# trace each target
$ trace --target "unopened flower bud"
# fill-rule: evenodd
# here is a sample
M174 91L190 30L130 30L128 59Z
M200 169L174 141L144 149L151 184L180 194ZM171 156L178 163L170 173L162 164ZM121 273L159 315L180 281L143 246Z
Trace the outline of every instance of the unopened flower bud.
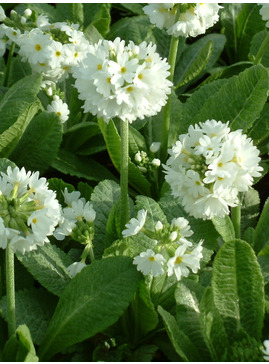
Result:
M0 21L4 21L6 17L5 12L2 6L0 6Z
M136 153L135 156L135 160L138 164L139 163L143 160L142 159L140 151Z
M161 163L160 159L155 158L155 159L152 160L152 165L156 167L159 167Z
M150 147L150 151L153 153L155 153L159 151L161 143L159 142L153 142Z
M26 10L25 8L24 15L26 17L27 17L31 16L32 12L32 10L28 8Z
M20 21L23 26L26 22L27 21L25 17L23 15L20 20Z
M144 167L139 166L138 168L139 168L142 173L146 173L147 171L148 170Z
M53 92L51 87L50 87L46 89L46 92L47 96L52 96Z
M176 231L174 231L170 234L169 239L169 240L173 242L174 241L177 239L178 235Z
M155 225L155 230L156 232L162 230L163 228L163 223L162 225L161 221L158 221Z

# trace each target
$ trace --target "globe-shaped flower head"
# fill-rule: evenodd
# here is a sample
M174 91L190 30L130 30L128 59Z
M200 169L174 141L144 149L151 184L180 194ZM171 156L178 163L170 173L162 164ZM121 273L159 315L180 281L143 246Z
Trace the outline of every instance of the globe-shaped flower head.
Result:
M76 80L75 85L79 92L79 98L85 101L83 107L85 112L90 112L100 118L102 117L107 123L112 118L117 117L125 121L132 122L138 118L141 119L157 114L165 104L167 99L167 95L170 94L172 84L168 79L170 67L165 59L163 59L155 51L157 46L143 42L138 46L131 42L126 46L124 41L117 38L113 41L102 40L93 46L89 46L89 51L87 55L75 69L73 75Z
M166 175L165 178L171 187L173 196L180 198L186 211L197 218L210 219L215 216L223 217L229 213L229 206L233 207L238 205L238 193L247 191L253 183L253 177L259 177L263 168L259 166L259 151L253 144L252 140L242 133L242 130L231 131L227 124L213 120L207 120L206 122L197 124L189 127L188 133L180 136L178 141L173 146L169 152L171 156L164 167Z
M13 168L7 167L7 173L0 172L0 233L1 237L0 244L1 248L5 249L9 243L13 252L17 251L23 254L28 251L34 250L48 242L49 242L48 236L52 235L57 224L61 216L60 206L56 198L56 193L48 189L46 178L39 178L39 172L31 173L17 167Z

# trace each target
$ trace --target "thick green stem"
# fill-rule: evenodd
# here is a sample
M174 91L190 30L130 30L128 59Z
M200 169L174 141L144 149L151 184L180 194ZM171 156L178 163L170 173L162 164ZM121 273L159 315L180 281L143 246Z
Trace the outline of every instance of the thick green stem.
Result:
M9 78L11 69L11 63L15 47L15 43L13 42L12 42L9 52L7 63L7 67L4 80L3 85L3 86L7 87L8 85Z
M162 132L161 141L160 158L162 163L165 163L167 156L167 151L169 132L170 126L171 104L171 94L170 94L167 101L166 105L164 107L163 111L163 115ZM169 53L168 62L170 65L170 75L168 79L172 82L173 82L175 68L177 52L178 48L179 39L178 37L176 38L172 36L170 45L170 49Z
M15 288L14 267L14 254L11 250L9 245L8 243L6 250L6 291L7 299L8 321L8 329L9 337L11 337L14 333L15 335L16 327L15 304Z
M124 230L125 225L129 220L129 212L128 189L128 170L129 150L128 133L129 129L129 125L128 121L121 121L120 127L121 139L121 156L120 175L120 179L121 195L120 199L121 227L121 231Z
M239 205L231 208L231 217L233 224L235 232L235 237L239 239L241 235L241 203L239 203Z
M268 48L269 44L269 32L263 41L256 55L255 59L253 63L255 64L253 65L258 65L260 62L263 56L266 49Z

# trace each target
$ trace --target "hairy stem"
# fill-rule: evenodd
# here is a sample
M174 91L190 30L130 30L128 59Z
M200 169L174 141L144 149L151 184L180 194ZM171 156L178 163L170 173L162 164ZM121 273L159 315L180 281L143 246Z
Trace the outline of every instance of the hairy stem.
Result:
M241 203L239 203L239 205L231 208L231 217L233 224L235 232L235 237L239 239L241 235L241 226L240 228L241 222Z
M8 243L6 250L6 292L7 298L8 320L8 329L9 337L11 337L13 333L15 335L16 327L15 304L15 288L14 267L14 254L10 248L9 244Z
M120 206L121 220L120 218L121 224L121 231L124 229L125 225L129 220L129 205L128 198L129 200L128 193L128 170L129 150L128 133L129 129L129 125L128 121L121 121L120 127L121 139L121 153L120 176L120 185L121 189Z

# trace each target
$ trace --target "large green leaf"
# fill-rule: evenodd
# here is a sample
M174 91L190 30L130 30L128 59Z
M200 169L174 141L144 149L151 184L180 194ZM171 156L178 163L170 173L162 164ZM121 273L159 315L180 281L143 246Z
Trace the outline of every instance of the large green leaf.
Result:
M206 345L205 344L201 331L200 326L199 315L200 317L199 303L204 290L204 287L203 287L194 281L186 279L181 282L178 282L177 287L175 293L175 297L177 305L176 308L176 317L177 323L180 329L188 336L191 341L196 347L199 353L199 355L196 360L210 361L210 354Z
M219 312L214 303L213 295L211 287L207 287L203 295L199 306L200 312L200 325L203 336L207 346L210 351L212 361L224 361L227 354L228 342L227 334L224 327L224 324Z
M266 103L261 113L260 118L256 121L251 129L248 133L249 137L253 139L255 144L259 150L263 153L267 153L268 149L267 144L269 141L269 103Z
M34 343L39 345L43 339L45 335L51 316L52 317L57 301L53 296L48 294L44 289L31 288L22 290L16 292L15 296L16 304L16 322L17 326L19 325L26 324L30 330L32 338ZM8 321L7 300L5 295L0 302L0 312L7 322Z
M224 218L216 217L213 218L212 221L214 225L215 228L221 236L223 238L224 242L227 242L235 239L235 233L233 224L229 216L227 214Z
M17 120L6 130L0 135L0 157L8 157L16 146L23 134L28 125L34 116L37 112L40 106L39 101L36 101L31 104L19 115Z
M39 170L41 174L50 166L56 157L62 138L62 124L57 115L53 113L42 112L34 118L28 126L19 142L13 152L11 157L14 162L20 167L24 166L27 170Z
M104 38L106 34L109 30L111 19L110 13L110 9L111 5L108 3L85 3L83 4L84 12L84 26L93 25Z
M34 277L37 280L48 290L54 294L60 296L67 285L70 281L71 277L69 273L66 268L68 266L73 262L62 250L51 244L45 244L44 246L40 247L33 251L29 252L24 255L17 255L17 257L27 269Z
M251 41L250 52L250 56L255 58L263 42L268 35L269 34L267 30L262 30L254 35ZM264 53L262 55L262 59L261 57L260 63L266 67L269 67L269 51L268 47L264 49Z
M268 245L262 250L261 250L257 258L258 258L258 261L261 267L262 272L265 284L267 285L269 281L269 245Z
M242 193L240 197L241 207L241 233L244 234L245 230L250 227L256 228L257 220L260 210L260 200L258 191L252 188L251 188L246 192Z
M264 311L264 286L261 270L254 252L248 243L238 239L226 243L221 247L215 258L213 265L212 285L214 300L216 307L219 311L224 323L228 336L230 342L233 342L241 328L249 335L259 340L261 337L261 333L263 325Z
M252 126L254 122L259 116L267 99L268 79L268 74L263 66L254 66L247 69L238 76L235 76L227 80L223 86L214 94L205 101L202 107L197 110L197 107L191 112L195 114L192 121L192 124L205 121L208 119L213 119L225 122L229 121L232 130L241 129L245 132ZM186 110L184 110L183 119L184 120ZM197 92L202 92L202 87L201 89Z
M46 338L40 348L40 360L47 360L55 354L72 345L91 337L107 328L116 322L128 306L133 297L135 291L137 287L140 276L133 264L131 259L127 257L115 257L96 261L86 267L78 274L74 277L62 295L56 309L47 332Z
M98 123L106 143L108 152L113 164L118 171L120 171L121 155L121 139L114 123L111 119L109 123L104 122L102 119L98 119ZM136 165L129 160L128 169L128 173L129 183L135 188L142 194L149 195L150 193L150 184Z
M255 231L254 249L257 254L260 250L261 250L268 245L269 239L269 222L268 224L269 218L269 198L268 198L265 203L261 214Z
M168 311L164 310L161 306L158 306L158 311L161 316L163 320L169 337L176 351L183 361L197 361L197 358L199 358L199 353L195 345L191 341L188 336L183 333L179 328L176 321L175 317L171 315Z
M145 227L146 228L152 231L155 231L155 226L158 221L160 221L164 224L168 222L167 221L166 217L158 203L153 199L145 196L137 196L136 199L136 204L137 210L139 210L143 209L147 210L147 216L146 220Z
M30 105L36 101L36 96L40 89L42 79L41 75L36 74L29 76L25 77L14 84L8 91L5 95L0 104L0 121L1 119L0 128L0 133L2 133L10 127L20 116Z

